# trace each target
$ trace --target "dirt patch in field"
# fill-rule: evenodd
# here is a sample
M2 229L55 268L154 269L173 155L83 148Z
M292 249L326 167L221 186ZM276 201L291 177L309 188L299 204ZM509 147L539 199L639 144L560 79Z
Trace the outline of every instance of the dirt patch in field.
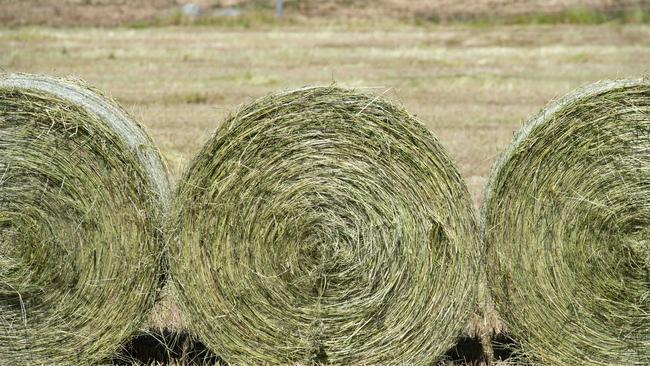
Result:
M350 18L417 18L442 21L460 18L472 18L508 16L543 13L557 13L568 9L581 8L607 12L629 9L650 7L650 0L432 0L428 1L406 0L339 0L327 1L305 0L285 0L286 14L299 17ZM126 25L161 18L177 16L182 5L192 3L199 4L207 15L213 10L225 7L236 7L246 9L268 10L272 14L274 0L140 0L136 5L130 0L0 0L0 26L31 25L74 26L105 26Z
M176 0L150 0L138 1L136 6L133 1L123 0L26 0L22 1L10 0L0 0L0 25L54 25L59 26L82 25L109 26L124 24L147 20L166 10L176 6Z
M507 16L540 13L556 13L567 9L580 8L602 11L614 11L650 5L650 1L642 0L512 0L437 0L428 1L408 0L379 0L375 2L371 2L364 0L339 0L329 2L307 1L295 1L295 6L302 14L310 16L381 17L390 17L407 18L416 17L432 19L447 20L458 18L476 18L498 16ZM290 1L286 7L294 5Z

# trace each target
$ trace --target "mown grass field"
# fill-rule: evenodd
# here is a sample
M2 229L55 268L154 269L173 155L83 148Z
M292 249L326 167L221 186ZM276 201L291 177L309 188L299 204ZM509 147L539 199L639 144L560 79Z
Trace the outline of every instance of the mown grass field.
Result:
M550 100L586 83L618 77L641 77L650 72L650 26L642 25L480 26L476 25L422 26L373 23L349 26L321 23L309 28L303 25L267 26L257 31L204 26L97 29L93 28L0 28L0 69L9 72L27 72L80 77L111 94L137 119L147 127L166 159L174 180L229 112L241 104L275 90L310 85L336 84L361 89L399 101L420 118L452 152L467 182L477 207L491 166L521 124ZM172 304L162 303L160 312L152 317L152 326L182 326ZM473 328L488 331L497 325L492 317L474 320Z
M148 128L167 160L173 176L177 177L192 156L219 125L229 111L270 91L308 85L332 84L363 89L401 102L439 136L457 160L478 206L483 185L492 163L523 121L551 99L586 83L609 78L643 76L650 71L650 26L599 26L413 27L395 28L385 32L368 26L358 29L346 29L339 26L310 30L298 27L269 29L262 31L242 31L205 27L130 29L58 29L34 28L0 29L0 66L4 71L42 73L80 77L111 94Z

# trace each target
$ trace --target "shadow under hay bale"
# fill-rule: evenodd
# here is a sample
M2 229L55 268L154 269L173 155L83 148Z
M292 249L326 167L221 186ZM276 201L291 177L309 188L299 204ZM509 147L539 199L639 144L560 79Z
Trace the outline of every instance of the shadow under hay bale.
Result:
M138 334L126 344L122 347L117 356L113 359L111 363L118 366L149 365L153 364L162 365L172 364L176 365L197 366L211 366L215 365L224 366L228 365L221 358L215 355L205 347L203 343L191 336L188 332L165 329L143 332Z
M212 352L200 341L187 332L167 329L153 330L139 333L135 336L120 349L117 356L108 363L117 366L158 365L209 366L217 365L222 366L227 366L226 362ZM480 339L473 337L461 337L455 346L447 351L439 365L462 365L473 366L485 364L486 359ZM321 349L314 361L314 365L327 365L328 361L325 353ZM495 361L506 361L510 357L508 351L495 351ZM499 345L501 341L506 342L512 342L509 338L495 338L495 344Z
M486 362L486 358L484 352L484 348L479 338L475 337L460 337L457 342L456 345L445 353L444 360L447 364L452 363L455 365L472 365L470 366L480 365Z
M495 336L492 340L493 357L495 361L506 361L512 359L517 352L518 345L515 340L511 338L508 334L500 334Z

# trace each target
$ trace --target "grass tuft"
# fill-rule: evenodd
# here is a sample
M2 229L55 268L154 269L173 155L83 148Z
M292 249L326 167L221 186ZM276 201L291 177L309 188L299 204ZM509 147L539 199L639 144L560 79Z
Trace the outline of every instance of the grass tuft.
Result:
M575 7L556 12L548 12L530 13L514 15L475 17L465 19L461 18L453 20L451 22L467 22L471 24L484 26L507 25L596 25L608 23L619 24L646 24L650 23L650 9L640 8L636 8L617 10L606 10L581 7Z

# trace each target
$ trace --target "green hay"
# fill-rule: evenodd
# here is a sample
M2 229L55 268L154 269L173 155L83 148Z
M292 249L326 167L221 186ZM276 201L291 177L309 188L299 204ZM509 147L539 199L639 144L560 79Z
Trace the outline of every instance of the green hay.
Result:
M522 129L511 146L494 168L486 193L483 215L483 234L487 249L487 265L488 283L498 311L521 346L523 355L535 364L560 365L650 365L650 80L601 82L577 91L545 109Z
M451 347L466 325L476 303L479 254L475 220L470 195L456 167L436 138L416 119L401 108L374 96L333 87L313 87L267 96L245 106L229 117L194 160L180 181L174 209L176 239L171 247L170 266L180 306L190 328L215 352L231 364L389 364L430 365Z
M144 131L110 100L77 83L40 76L17 74L0 74L0 365L87 364L98 362L112 355L119 345L141 325L154 302L161 277L163 245L160 228L164 207L169 199L169 188L165 168L153 144Z

